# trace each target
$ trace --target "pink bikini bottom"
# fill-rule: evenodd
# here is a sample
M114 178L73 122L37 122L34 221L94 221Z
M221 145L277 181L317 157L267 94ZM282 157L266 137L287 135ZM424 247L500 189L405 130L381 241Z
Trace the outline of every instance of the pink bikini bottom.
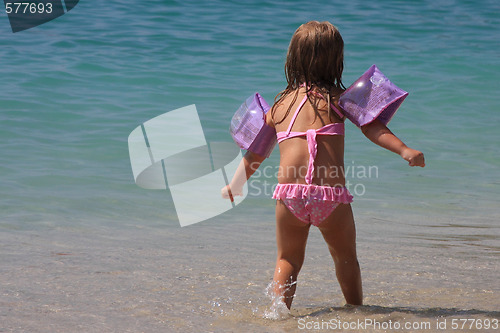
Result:
M277 184L276 188L273 194L273 198L281 200L292 213L300 220L305 223L318 226L342 203L346 204L352 202L353 198L346 187L336 187L301 184Z

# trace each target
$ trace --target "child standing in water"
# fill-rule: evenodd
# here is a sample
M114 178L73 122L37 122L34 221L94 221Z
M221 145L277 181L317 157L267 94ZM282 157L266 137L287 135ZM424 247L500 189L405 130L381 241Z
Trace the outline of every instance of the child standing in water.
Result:
M308 235L311 225L318 227L327 245L334 262L336 275L347 304L362 305L362 287L360 269L357 258L355 225L351 208L352 197L346 187L343 172L336 172L344 168L344 112L338 103L339 96L345 89L342 80L344 42L339 32L331 23L312 21L302 25L295 31L289 46L285 67L287 86L277 97L273 106L266 116L266 124L276 129L280 153L280 169L277 186L272 196L276 201L276 222L277 258L272 291L278 300L284 302L289 310L295 293L297 277L303 264ZM425 166L424 157L421 152L408 147L378 119L360 128L365 136L373 142L399 155L413 166ZM227 198L241 194L244 183L241 179L249 179L265 158L249 151L245 155L230 185L222 189L222 197Z

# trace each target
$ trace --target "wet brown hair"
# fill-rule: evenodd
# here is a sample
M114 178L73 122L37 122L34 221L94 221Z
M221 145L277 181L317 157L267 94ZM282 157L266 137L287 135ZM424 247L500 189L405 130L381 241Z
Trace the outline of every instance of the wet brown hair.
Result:
M346 90L342 82L344 42L337 28L329 22L310 21L300 26L295 32L291 39L287 54L285 66L285 74L287 82L287 87L275 97L275 105L279 104L285 97L296 90L295 96L283 118L276 123L282 122L288 115L292 106L296 101L300 85L306 83L308 92L313 90L326 98L328 105L328 110L330 113L330 94L334 91L336 92ZM271 115L274 119L274 105ZM317 103L312 103L316 111L316 107Z

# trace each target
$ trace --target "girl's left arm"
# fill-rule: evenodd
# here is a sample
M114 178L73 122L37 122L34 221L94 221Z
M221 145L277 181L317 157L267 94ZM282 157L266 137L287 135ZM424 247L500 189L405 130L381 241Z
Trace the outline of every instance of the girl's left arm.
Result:
M401 156L404 159L409 162L409 166L417 166L424 167L425 163L424 154L417 150L408 147L386 127L383 123L377 119L372 122L361 127L363 134L369 139L376 144Z

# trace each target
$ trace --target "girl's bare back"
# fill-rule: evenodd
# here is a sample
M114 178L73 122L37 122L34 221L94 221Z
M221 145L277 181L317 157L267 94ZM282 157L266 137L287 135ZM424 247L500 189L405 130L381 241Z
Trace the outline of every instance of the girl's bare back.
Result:
M316 139L318 144L313 177L313 184L327 186L345 186L345 179L343 171L344 139L343 135L318 135ZM280 171L278 177L278 183L294 183L305 184L304 176L307 170L309 155L307 141L305 135L285 140L280 143ZM309 93L309 98L302 107L292 127L291 131L305 132L310 129L318 129L328 124L344 122L333 112L328 110L326 101L322 98ZM288 95L278 104L274 106L273 122L277 132L283 132L287 130L294 113L299 106L306 93L306 88L299 88L299 91ZM330 103L335 104L335 99Z

